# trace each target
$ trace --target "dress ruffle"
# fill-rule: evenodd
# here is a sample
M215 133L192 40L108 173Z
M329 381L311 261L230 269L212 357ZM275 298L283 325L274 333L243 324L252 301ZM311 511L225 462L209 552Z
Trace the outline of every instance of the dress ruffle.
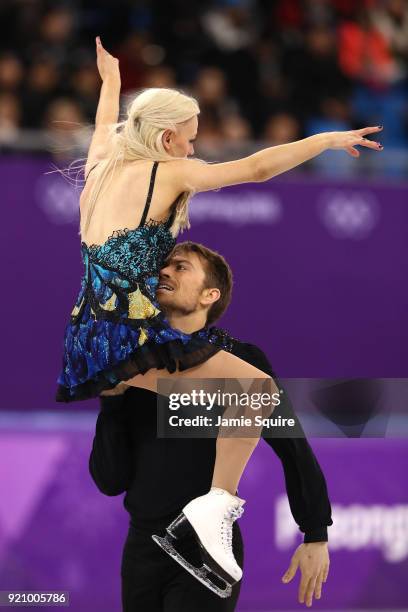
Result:
M132 329L125 325L106 321L94 321L97 331L88 326L68 326L65 336L66 354L70 356L58 380L56 402L70 402L95 398L103 391L114 388L119 382L128 380L138 374L145 374L150 368L166 369L171 373L179 369L180 371L200 365L221 350L231 351L233 339L225 330L217 327L205 328L191 334L185 334L163 322L163 317L156 317L155 322L150 321L147 328ZM150 339L144 340L144 335ZM145 341L140 345L141 339Z

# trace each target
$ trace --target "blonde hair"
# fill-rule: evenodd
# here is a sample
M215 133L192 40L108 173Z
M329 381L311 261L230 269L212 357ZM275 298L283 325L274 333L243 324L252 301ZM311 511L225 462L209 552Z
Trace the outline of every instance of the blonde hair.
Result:
M98 163L101 169L90 192L88 209L84 225L84 232L88 229L97 199L109 174L112 177L118 162L138 160L166 161L178 159L167 153L163 145L162 136L166 129L177 131L177 125L189 120L200 113L198 102L192 97L176 89L162 88L149 88L141 91L128 105L126 119L108 126L109 150L109 155ZM174 204L176 212L171 231L174 237L182 230L190 227L188 212L188 204L194 192L187 191L180 194ZM83 164L77 168L86 166Z

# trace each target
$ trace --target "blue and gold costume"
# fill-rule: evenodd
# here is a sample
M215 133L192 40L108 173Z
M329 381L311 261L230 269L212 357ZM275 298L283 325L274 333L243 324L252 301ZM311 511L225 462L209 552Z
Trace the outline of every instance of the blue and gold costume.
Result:
M155 295L160 269L176 242L170 231L175 212L174 207L167 220L159 222L152 220L146 221L153 191L158 162L154 161L147 200L140 224L137 228L117 230L101 245L87 245L81 242L81 252L85 270L79 294L65 330L64 343L63 368L58 380L56 401L68 402L96 397L101 391L115 387L120 382L153 368L166 368L171 372L182 370L201 364L221 349L232 351L232 339L227 332L217 327L205 328L190 334L172 328L161 311Z

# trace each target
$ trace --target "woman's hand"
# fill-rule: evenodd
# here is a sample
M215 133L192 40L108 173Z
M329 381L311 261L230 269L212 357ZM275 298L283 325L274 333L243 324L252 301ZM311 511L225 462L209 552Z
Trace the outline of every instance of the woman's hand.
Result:
M119 60L107 52L104 48L101 41L99 35L96 39L97 67L102 80L103 81L109 78L115 79L120 81Z
M360 156L360 152L354 146L359 145L363 146L380 151L384 148L381 144L372 140L365 138L366 135L378 132L382 130L382 126L376 126L374 127L368 127L356 130L340 132L330 132L326 134L328 139L327 144L327 149L344 149L352 156L356 158Z

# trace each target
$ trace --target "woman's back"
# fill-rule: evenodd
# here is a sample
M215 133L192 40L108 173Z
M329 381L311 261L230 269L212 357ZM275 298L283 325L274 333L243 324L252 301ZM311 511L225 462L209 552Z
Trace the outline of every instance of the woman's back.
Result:
M88 212L89 200L91 192L100 175L102 165L100 161L88 174L88 178L80 197L81 227L81 240L87 245L103 245L115 230L127 228L133 229L139 226L147 200L152 176L153 161L149 160L140 160L131 162L119 163L113 173L109 173L103 184L95 205L87 232L83 230ZM149 209L146 221L150 219L161 221L169 216L171 206L179 194L172 183L169 171L172 162L163 162L158 165Z
M81 247L84 269L81 286L64 335L63 369L58 379L56 400L66 402L90 398L152 368L165 369L172 372L199 365L222 348L230 347L230 338L224 331L205 328L189 333L171 327L160 307L156 294L160 270L177 242L170 229L175 219L175 205L171 206L174 194L170 197L171 189L165 189L166 183L171 186L170 164L148 163L119 170L105 197L97 202L95 219L91 229L96 231L83 237ZM160 190L155 190L155 180L158 169L164 167ZM149 205L155 194L155 217L151 215ZM80 205L87 206L84 197ZM160 217L166 211L165 221Z

